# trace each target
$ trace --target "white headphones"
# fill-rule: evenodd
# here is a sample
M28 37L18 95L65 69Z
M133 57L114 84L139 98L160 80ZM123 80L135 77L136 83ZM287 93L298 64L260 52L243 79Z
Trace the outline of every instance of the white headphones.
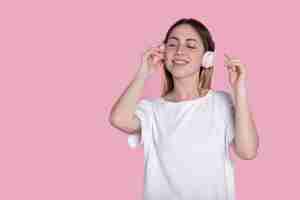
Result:
M204 55L203 56L202 61L202 65L204 68L208 68L214 65L215 51L206 51Z

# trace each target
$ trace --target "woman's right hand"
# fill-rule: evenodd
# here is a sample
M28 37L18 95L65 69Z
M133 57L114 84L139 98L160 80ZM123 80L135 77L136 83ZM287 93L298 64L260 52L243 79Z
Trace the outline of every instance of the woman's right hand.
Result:
M142 63L140 69L139 67L138 76L145 78L147 78L151 76L158 68L163 67L164 63L164 56L165 46L166 45L162 44L161 45L153 47L152 47L145 52L142 57Z

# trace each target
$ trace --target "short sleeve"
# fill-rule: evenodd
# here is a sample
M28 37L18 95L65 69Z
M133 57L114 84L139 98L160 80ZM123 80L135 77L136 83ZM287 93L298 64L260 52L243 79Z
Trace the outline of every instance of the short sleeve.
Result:
M145 146L145 142L149 140L147 138L151 137L152 125L152 118L153 112L152 105L152 101L148 99L142 99L138 102L137 107L135 113L135 115L139 118L141 125L141 144L144 144Z
M227 144L231 144L234 138L235 132L235 109L234 105L233 100L230 93L226 92L224 92L225 107L224 110L225 118L225 122L226 130L225 128L226 136L226 142Z

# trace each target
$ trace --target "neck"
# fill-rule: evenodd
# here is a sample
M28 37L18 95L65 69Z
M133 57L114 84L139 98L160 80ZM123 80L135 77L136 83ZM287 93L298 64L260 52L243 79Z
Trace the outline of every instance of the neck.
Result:
M177 100L187 100L195 98L200 96L198 85L199 79L199 73L196 73L195 75L187 77L182 78L178 78L174 77L174 88L172 94L173 92L173 98L175 98Z

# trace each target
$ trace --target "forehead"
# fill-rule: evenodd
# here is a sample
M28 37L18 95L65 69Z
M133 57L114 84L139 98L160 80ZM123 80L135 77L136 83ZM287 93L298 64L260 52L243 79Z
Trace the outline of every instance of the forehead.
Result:
M202 42L200 36L193 27L187 24L181 24L183 25L179 25L173 29L169 36L169 39L171 39L171 37L175 37L179 39L180 40L184 41L188 39L194 39L198 42Z

